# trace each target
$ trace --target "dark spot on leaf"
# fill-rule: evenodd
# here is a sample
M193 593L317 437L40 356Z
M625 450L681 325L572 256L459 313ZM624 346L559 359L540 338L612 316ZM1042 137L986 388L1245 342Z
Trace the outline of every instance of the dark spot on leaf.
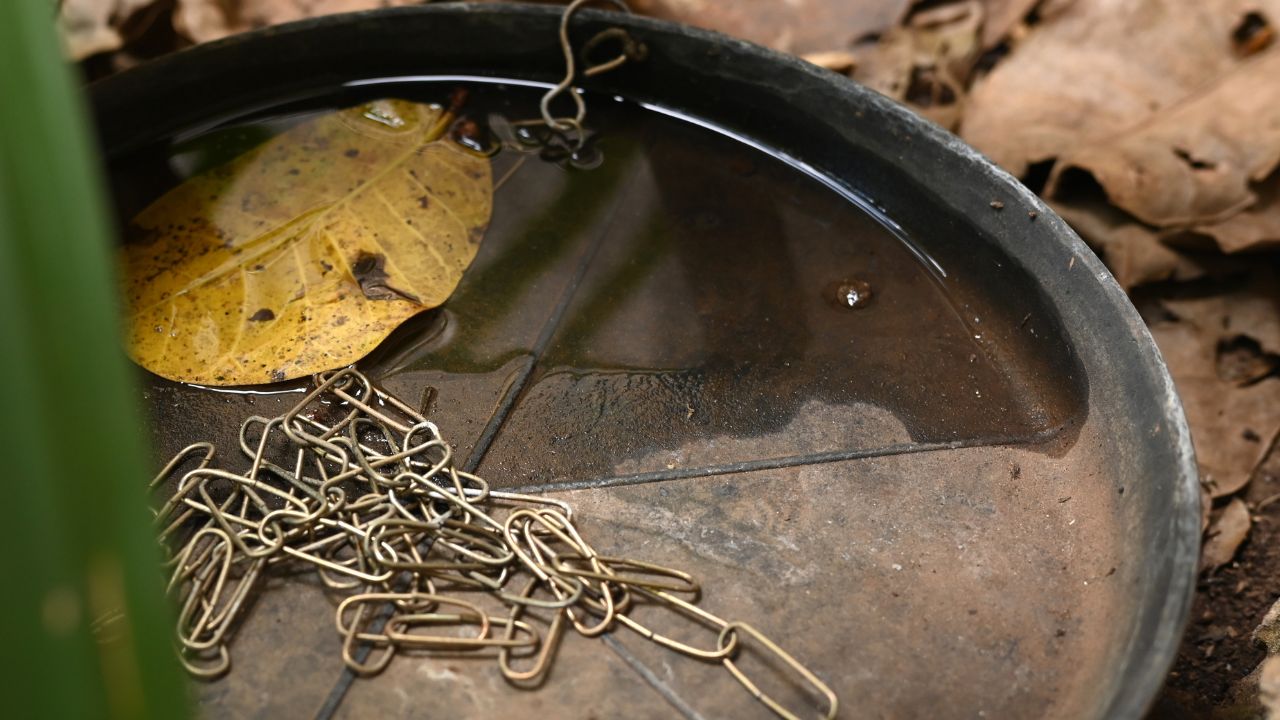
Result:
M1192 170L1211 170L1215 168L1216 164L1210 161L1199 159L1192 156L1189 151L1179 148L1174 148L1173 153L1189 166Z
M363 276L368 275L378 270L384 261L384 256L362 252L352 264L352 270L358 280Z
M420 302L415 296L391 287L387 283L389 277L385 270L385 256L380 253L375 254L362 251L351 264L353 275L365 296L372 300L382 300L405 299L415 302Z
M249 321L258 322L270 321L275 319L275 315L273 311L268 308L261 308L251 315L248 319Z
M280 382L286 380L286 375L282 370L276 369L271 372L270 377L273 382Z
M241 210L246 213L252 213L270 204L269 198L261 192L252 191L245 194L241 201Z
M300 174L300 170L297 168L291 168L288 170L288 174L292 176L296 176Z
M359 154L359 150L355 148L351 148L344 151L344 155L349 158L356 158Z
M418 203L419 207L424 209L429 206L429 200L428 196L424 195L418 198Z
M324 273L327 273L333 270L333 266L327 262L321 259L320 264Z

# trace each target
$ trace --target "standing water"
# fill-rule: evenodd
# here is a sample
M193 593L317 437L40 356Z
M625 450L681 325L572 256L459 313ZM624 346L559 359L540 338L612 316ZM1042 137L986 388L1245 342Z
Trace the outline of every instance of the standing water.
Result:
M1039 361L993 345L984 334L984 318L999 318L999 308L973 307L950 291L960 282L928 254L928 238L907 241L892 221L781 159L709 128L618 99L588 95L593 141L578 159L555 147L501 150L493 159L496 188L492 221L476 260L447 304L409 321L360 365L394 392L417 400L450 438L468 467L491 466L495 486L604 481L636 475L668 476L745 461L786 464L904 444L974 444L1039 439L1069 420L1080 400L1054 392L1031 392L1017 377ZM119 216L130 217L176 183L319 113L381 96L443 103L459 81L365 82L320 100L299 101L144 150L114 168ZM215 391L146 377L157 453L166 456L199 436L231 441L241 418L290 402L301 383ZM470 82L464 117L480 129L467 142L498 143L494 130L535 115L540 88Z

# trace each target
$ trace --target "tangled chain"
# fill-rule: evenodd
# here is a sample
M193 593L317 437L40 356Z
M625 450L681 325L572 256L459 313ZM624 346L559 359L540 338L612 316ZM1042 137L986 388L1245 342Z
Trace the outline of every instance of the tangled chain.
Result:
M358 675L376 675L403 650L495 653L499 669L512 684L538 683L549 670L566 627L591 638L622 626L674 651L723 666L753 695L783 718L797 717L762 691L734 662L743 641L751 641L775 655L826 699L828 719L836 716L837 698L820 679L752 626L724 620L696 605L701 589L691 574L635 559L600 555L581 535L568 504L552 498L491 490L483 479L454 467L451 450L432 422L352 368L316 377L314 389L280 418L249 417L240 428L240 446L250 464L243 474L213 467L215 448L210 442L191 445L175 456L151 483L153 489L175 486L173 494L155 512L158 533L168 551L169 589L178 606L177 640L183 665L196 677L214 678L230 670L232 640L257 585L278 568L311 565L328 588L342 596L334 615L345 664ZM630 610L641 605L666 608L716 632L714 646L696 647L657 632L631 617ZM474 601L488 596L503 612L489 612Z

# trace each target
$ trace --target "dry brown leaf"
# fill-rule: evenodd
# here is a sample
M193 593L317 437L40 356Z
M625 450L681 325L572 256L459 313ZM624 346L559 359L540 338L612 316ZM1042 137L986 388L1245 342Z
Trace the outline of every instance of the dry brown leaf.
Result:
M1269 655L1263 662L1258 671L1259 679L1259 699L1270 720L1280 720L1280 601L1277 600L1253 634L1253 640L1265 646Z
M237 33L301 19L329 14L403 5L420 4L423 0L311 0L307 2L292 0L178 0L174 15L174 25L179 33L196 42L206 42Z
M1259 697L1262 705L1267 714L1267 720L1280 720L1280 656L1274 655L1264 660L1260 670L1259 691Z
M1274 250L1280 247L1280 172L1276 172L1254 188L1258 198L1254 205L1220 222L1201 225L1185 230L1172 232L1165 240L1167 244L1183 247L1214 247L1226 254Z
M891 29L873 45L864 46L858 53L854 79L884 95L906 103L918 112L944 127L953 128L959 121L963 110L968 76L981 50L979 39L983 22L983 5L976 0L964 0L943 5L912 15L905 25Z
M1189 258L1171 249L1158 240L1156 235L1141 225L1130 223L1115 229L1102 246L1104 261L1123 288L1130 290L1139 285L1168 280L1186 281L1204 276L1204 269Z
M1212 515L1213 505L1213 497L1208 488L1202 483L1199 485L1201 506L1201 532L1203 533L1207 531L1209 527Z
M69 56L77 61L99 53L117 50L124 45L125 39L120 31L137 13L157 4L158 0L64 0L59 17L60 30Z
M128 350L137 362L154 373L173 380L218 385L253 384L284 380L349 364L362 357L405 319L445 301L474 257L489 218L493 192L489 162L439 138L450 116L437 107L400 101L381 101L308 120L232 161L191 178L156 201L134 219L130 231L139 238L123 248L123 278L128 314Z
M1219 349L1223 341L1251 332L1250 325L1265 339L1269 332L1258 318L1265 314L1264 301L1256 299L1256 294L1271 275L1264 275L1262 280L1228 294L1195 299L1167 300L1162 302L1177 319L1152 323L1151 331L1159 346L1180 394L1191 429L1202 479L1215 498L1234 494L1248 483L1258 465L1267 455L1268 441L1280 432L1280 377L1267 377L1247 386L1222 378L1219 367ZM1232 310L1238 303L1241 309L1239 317Z
M1126 130L1101 141L1087 143L1062 155L1046 193L1054 196L1059 179L1072 172L1087 171L1103 187L1109 200L1144 222L1162 228L1223 221L1258 200L1249 185L1268 176L1280 161L1280 86L1274 82L1280 75L1280 50L1272 50L1234 69L1201 91L1188 96L1175 105Z
M1140 123L1151 114L1176 103L1242 62L1231 39L1233 30L1247 10L1257 9L1274 21L1280 21L1280 0L1222 0L1210 4L1183 0L1077 0L1035 27L999 65L973 88L961 129L962 137L1014 174L1022 176L1030 163L1052 159L1088 144L1093 139L1109 137ZM1275 82L1250 89L1253 94L1270 94Z
M853 42L867 36L880 34L899 23L911 4L911 0L847 0L835 2L821 2L814 0L735 0L731 3L720 0L631 0L630 7L638 13L718 31L784 51L802 54L848 48Z
M1200 278L1205 274L1204 269L1192 260L1161 243L1156 235L1140 224L1128 223L1112 230L1100 246L1104 261L1122 287L1128 291L1140 285L1167 280L1185 281Z
M1102 202L1093 201L1055 202L1053 207L1091 247L1098 251L1120 285L1127 291L1139 285L1166 280L1186 281L1201 278L1209 271L1203 263L1162 243L1157 233Z
M1256 270L1245 284L1224 293L1198 299L1167 299L1161 302L1178 317L1199 327L1209 336L1213 335L1219 344L1243 336L1256 341L1263 353L1280 354L1280 285L1275 273L1265 268Z
M982 29L981 44L984 49L993 47L1003 40L1011 31L1015 27L1024 21L1034 8L1040 4L1041 0L984 0L985 16Z
M1241 544L1247 537L1251 524L1249 509L1244 501L1235 497L1212 522L1206 534L1205 542L1202 551L1201 570L1211 570L1231 562Z
M1111 205L1100 195L1073 196L1069 199L1051 199L1050 204L1094 250L1098 252L1119 283L1128 291L1145 284L1166 281L1189 281L1209 277L1219 278L1247 274L1259 264L1245 255L1225 256L1216 251L1212 243L1200 235L1198 240L1186 240L1184 231L1160 231L1136 220L1125 212Z
M873 41L858 48L853 76L855 80L885 96L901 101L905 98L910 85L911 75L918 56L925 53L917 53L914 31L907 27L895 27ZM925 64L930 63L926 57Z
M1164 322L1153 325L1151 329L1173 376L1190 425L1202 480L1215 498L1233 494L1247 484L1266 451L1265 443L1255 438L1273 437L1280 427L1280 380L1268 379L1244 389L1218 379L1214 364L1212 342L1206 345L1202 333L1187 323Z
M1267 648L1269 655L1280 655L1280 600L1277 600L1253 634L1253 639Z
M806 61L841 74L848 74L857 66L857 59L852 53L845 51L827 51L806 54L801 57Z

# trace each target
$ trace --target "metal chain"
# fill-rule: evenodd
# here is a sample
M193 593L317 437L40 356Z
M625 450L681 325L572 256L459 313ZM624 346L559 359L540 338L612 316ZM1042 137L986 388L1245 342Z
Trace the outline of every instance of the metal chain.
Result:
M195 443L178 453L151 482L153 492L173 491L154 511L157 534L166 549L169 587L180 613L176 636L182 663L196 677L215 678L229 671L235 633L267 577L310 565L327 588L343 596L334 614L345 664L360 676L378 674L402 651L495 652L500 672L513 684L536 684L548 673L567 626L590 638L622 626L666 648L703 661L722 664L750 693L782 718L797 717L765 694L733 661L745 640L776 656L826 700L826 718L834 718L838 702L830 687L752 626L720 618L697 605L702 588L690 573L635 559L601 555L582 535L569 504L552 498L492 490L484 479L454 467L452 451L432 422L353 368L315 377L315 388L279 418L249 417L240 428L240 447L250 466L243 474L215 467L217 453L212 443ZM702 647L670 638L633 619L631 609L640 606L665 608L709 630ZM495 613L480 606L482 598L504 609ZM513 666L515 659L533 663L521 670Z

